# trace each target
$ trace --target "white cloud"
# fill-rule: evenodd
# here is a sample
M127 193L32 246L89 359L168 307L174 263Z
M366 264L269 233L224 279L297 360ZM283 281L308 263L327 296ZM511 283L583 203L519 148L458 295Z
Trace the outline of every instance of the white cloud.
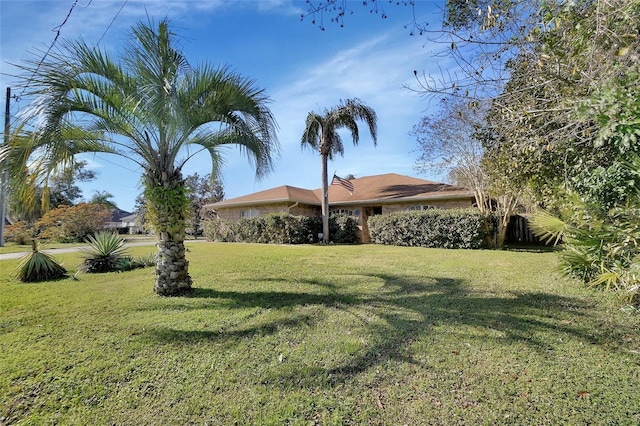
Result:
M342 99L358 97L378 113L378 147L374 149L365 128L361 130L361 141L358 147L352 147L349 134L345 133L345 157L335 159L329 166L340 174L352 173L358 176L390 172L412 174L414 140L407 134L424 113L426 103L419 95L402 87L414 83L413 70L438 73L435 62L428 63L429 53L424 47L424 39L410 36L395 24L384 25L385 30L369 31L369 38L354 26L344 30L352 36L323 33L309 23L300 23L295 15L301 14L304 3L287 0L235 1L228 0L200 1L190 0L174 1L128 0L115 22L111 23L124 0L95 0L89 3L80 1L61 30L60 38L75 39L79 34L89 42L95 42L107 32L101 45L115 51L127 37L132 24L149 16L156 21L168 15L183 45L193 50L188 55L203 60L210 58L228 61L259 80L274 101L271 107L280 127L279 136L282 146L282 158L276 165L276 172L262 182L255 183L254 174L245 158L233 148L226 153L227 164L224 169L225 187L228 196L238 196L254 191L284 184L313 188L319 187L319 159L316 153L299 148L307 113L333 107ZM6 73L4 61L19 62L26 57L25 51L35 46L45 50L56 35L53 29L60 25L69 10L70 3L58 1L34 2L6 2L2 0L2 71ZM228 15L232 19L238 19L237 33L227 36L241 39L234 52L229 53L230 38L221 37L220 30L212 25ZM251 34L251 28L242 28L246 23L243 13L250 8L264 14L257 17L262 33ZM207 173L210 169L209 159L203 156L190 163L184 173ZM109 168L124 173L123 169L98 159L90 168L100 168L106 178ZM40 8L25 22L23 14L13 10L21 7ZM291 52L283 52L295 36L309 45L299 42ZM264 34L264 43L256 43L264 50L256 53L256 47L249 44ZM131 186L135 187L138 173L131 173ZM4 25L13 18L24 25ZM283 27L274 28L272 23L281 18ZM0 76L0 84L4 87L7 76ZM286 36L279 33L284 27Z

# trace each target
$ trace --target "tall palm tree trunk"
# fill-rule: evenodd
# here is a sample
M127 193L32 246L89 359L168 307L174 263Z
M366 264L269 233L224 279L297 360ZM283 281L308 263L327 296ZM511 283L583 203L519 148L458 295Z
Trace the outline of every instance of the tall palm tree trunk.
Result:
M149 218L158 239L157 245L158 251L156 265L156 282L154 288L155 293L165 296L172 296L184 294L191 291L192 280L188 272L189 263L186 259L184 241L186 233L186 220L188 212L189 204L183 179L179 171L154 173L147 170L145 196L147 200Z
M183 225L181 230L172 234L168 232L161 232L158 237L158 254L156 266L156 282L154 288L154 292L160 295L171 296L187 293L191 291L192 280L188 272L188 267L189 263L186 259L185 252L184 237L186 227Z
M323 234L322 242L326 244L329 240L329 216L328 193L328 172L327 167L328 159L327 155L321 154L322 168L322 192L323 196L322 201L322 212Z

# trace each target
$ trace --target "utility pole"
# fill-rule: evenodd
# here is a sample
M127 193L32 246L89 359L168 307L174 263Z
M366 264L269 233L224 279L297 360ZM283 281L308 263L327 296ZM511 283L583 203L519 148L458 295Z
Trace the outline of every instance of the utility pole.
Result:
M4 235L6 217L7 191L8 186L7 171L7 159L5 159L0 166L1 170L0 189L0 247L4 247L5 240ZM10 106L11 88L7 86L6 93L5 124L4 131L4 141L3 148L8 149L9 144L10 122Z

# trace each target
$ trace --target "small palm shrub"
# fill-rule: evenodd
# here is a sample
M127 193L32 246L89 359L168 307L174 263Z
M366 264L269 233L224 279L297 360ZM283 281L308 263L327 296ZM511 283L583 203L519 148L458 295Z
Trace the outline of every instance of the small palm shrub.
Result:
M118 270L119 262L123 259L125 251L125 240L117 234L105 231L101 231L87 237L86 242L89 243L89 247L83 251L84 259L80 269L84 272L89 273L97 273L114 271Z
M636 156L623 166L636 176L626 201L613 203L609 205L587 200L575 193L569 194L563 208L553 214L541 210L533 217L530 226L535 234L541 238L559 245L562 270L566 275L576 278L596 287L618 291L634 305L640 306L640 157Z
M118 260L116 265L115 270L120 271L127 271L135 269L139 267L135 259L131 256L124 256Z
M153 252L141 257L124 256L117 262L116 269L118 271L126 271L153 266L155 266L156 262L156 256Z
M574 200L574 206L579 207L571 216L562 219L544 211L536 212L530 225L535 234L541 238L559 245L562 272L566 275L580 280L590 285L618 291L633 304L640 305L640 198L634 204L628 204L623 208L617 207L605 212L598 206L592 206Z
M137 258L134 258L136 262L141 266L138 267L148 267L155 266L157 262L157 257L155 253L149 253L145 255Z
M39 251L37 240L32 240L32 253L24 258L18 266L17 276L20 281L25 282L34 282L54 280L67 276L67 270L50 256Z

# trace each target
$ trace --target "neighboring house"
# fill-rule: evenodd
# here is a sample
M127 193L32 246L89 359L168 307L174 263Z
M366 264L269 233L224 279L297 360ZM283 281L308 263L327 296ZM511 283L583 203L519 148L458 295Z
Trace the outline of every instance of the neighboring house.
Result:
M350 180L354 187L352 194L342 186L329 185L329 213L344 213L356 216L359 220L359 227L362 232L362 242L370 242L367 221L370 216L399 211L418 210L433 208L463 208L473 206L475 201L473 192L468 189L392 173L365 177ZM204 207L217 211L218 218L235 221L268 214L274 212L287 212L294 215L302 215L321 218L321 189L311 190L286 185L211 204Z
M116 208L114 209L110 209L111 215L110 221L105 224L105 228L109 229L121 227L122 218L130 215L133 213Z
M128 234L137 234L143 232L142 228L136 225L135 221L136 221L137 214L136 214L119 209L111 209L111 216L110 221L105 224L105 228L109 229L128 228Z
M123 228L128 228L128 234L132 235L133 234L140 234L144 232L143 228L136 224L137 215L138 214L134 213L120 218L120 223L118 227Z

